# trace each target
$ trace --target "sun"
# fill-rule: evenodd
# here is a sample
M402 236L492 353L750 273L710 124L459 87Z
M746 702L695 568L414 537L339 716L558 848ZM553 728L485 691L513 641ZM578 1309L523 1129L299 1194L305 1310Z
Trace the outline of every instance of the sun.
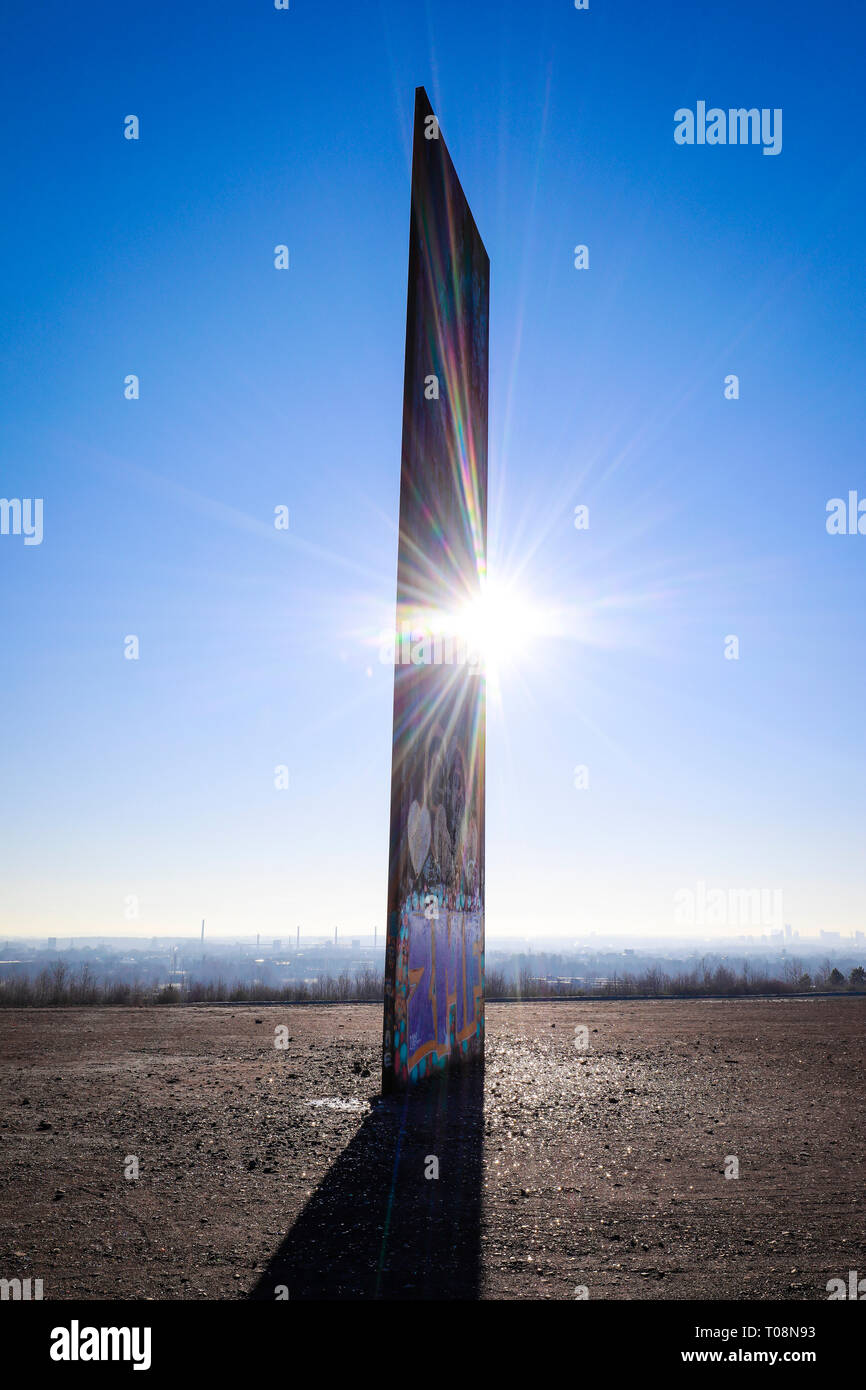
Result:
M488 681L497 682L501 672L531 658L533 646L544 636L550 635L553 625L551 612L522 594L515 583L493 581L488 578L483 581L479 596L462 607L455 616L455 631L480 655Z

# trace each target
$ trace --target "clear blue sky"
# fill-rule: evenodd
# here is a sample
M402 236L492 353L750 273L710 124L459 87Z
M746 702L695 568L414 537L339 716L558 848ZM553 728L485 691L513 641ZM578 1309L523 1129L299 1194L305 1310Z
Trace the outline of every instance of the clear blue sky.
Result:
M864 460L864 18L851 3L613 3L417 3L200 3L32 4L4 14L2 293L0 496L45 499L43 544L0 535L2 606L0 931L60 934L222 931L370 930L385 912L392 673L377 660L375 637L392 614L395 577L413 88L426 85L491 259L490 567L558 616L558 628L505 670L488 718L487 933L668 930L678 888L781 888L786 919L802 930L862 928L866 720L863 716L866 536L828 536L826 501L866 487ZM697 104L783 109L783 150L675 145L674 111ZM123 139L124 116L139 115L140 140ZM290 270L273 269L276 244L290 246ZM123 399L126 374L140 376L140 400ZM576 504L590 505L590 530L572 526ZM724 400L726 374L740 376L740 400ZM575 244L590 246L589 270L573 268ZM278 504L290 507L288 534L271 524ZM126 635L139 636L140 660L124 659ZM724 659L727 635L739 636L740 660ZM589 789L574 789L575 765L589 767ZM289 767L289 790L274 788L276 765Z

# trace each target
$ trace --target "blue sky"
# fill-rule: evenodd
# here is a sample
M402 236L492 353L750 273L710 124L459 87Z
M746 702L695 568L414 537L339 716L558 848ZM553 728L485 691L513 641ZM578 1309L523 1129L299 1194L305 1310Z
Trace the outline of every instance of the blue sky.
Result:
M666 932L680 888L781 889L785 919L802 931L861 928L866 726L863 716L866 536L828 536L826 501L866 487L864 463L864 20L849 4L733 3L709 13L693 4L523 3L349 4L294 1L289 12L248 3L33 5L2 20L7 79L0 95L7 209L1 224L0 496L45 499L43 544L1 535L3 756L0 931L59 935L193 933L204 916L213 932L368 931L385 916L392 673L377 660L376 637L392 615L395 579L413 88L426 86L491 259L490 567L558 621L503 673L488 719L487 933ZM675 145L674 111L697 104L783 109L783 150ZM291 269L274 270L273 247L289 245ZM140 400L123 399L126 374L140 376ZM590 530L573 528L575 505L590 506ZM574 270L575 244L589 245L590 269ZM127 114L139 115L140 140L122 138ZM740 399L724 399L726 374L740 376ZM139 636L140 660L123 659L126 635ZM290 508L289 532L273 528L276 505ZM739 637L740 660L724 659L727 635ZM275 766L289 768L289 790L274 788ZM575 766L589 768L589 789L574 788Z

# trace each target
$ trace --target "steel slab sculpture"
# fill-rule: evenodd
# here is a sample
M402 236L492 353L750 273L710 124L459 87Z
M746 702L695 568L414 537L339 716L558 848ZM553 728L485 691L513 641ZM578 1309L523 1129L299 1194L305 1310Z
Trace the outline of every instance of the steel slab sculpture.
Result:
M489 260L424 89L418 88L415 102L397 586L391 810L383 1050L383 1090L401 1087L458 1061L470 1062L484 1053L484 895L485 695L483 661L475 624L486 575Z

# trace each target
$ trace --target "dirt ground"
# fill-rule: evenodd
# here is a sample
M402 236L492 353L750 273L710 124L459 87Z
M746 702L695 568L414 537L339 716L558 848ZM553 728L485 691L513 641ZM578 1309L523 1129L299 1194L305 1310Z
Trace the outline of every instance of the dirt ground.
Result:
M785 1001L562 1002L488 1005L486 1067L418 1087L409 1098L378 1099L381 1008L374 1005L181 1007L130 1009L6 1010L0 1017L0 1278L42 1278L45 1299L446 1298L539 1299L647 1299L827 1300L826 1281L866 1267L863 1211L866 1080L866 999Z

